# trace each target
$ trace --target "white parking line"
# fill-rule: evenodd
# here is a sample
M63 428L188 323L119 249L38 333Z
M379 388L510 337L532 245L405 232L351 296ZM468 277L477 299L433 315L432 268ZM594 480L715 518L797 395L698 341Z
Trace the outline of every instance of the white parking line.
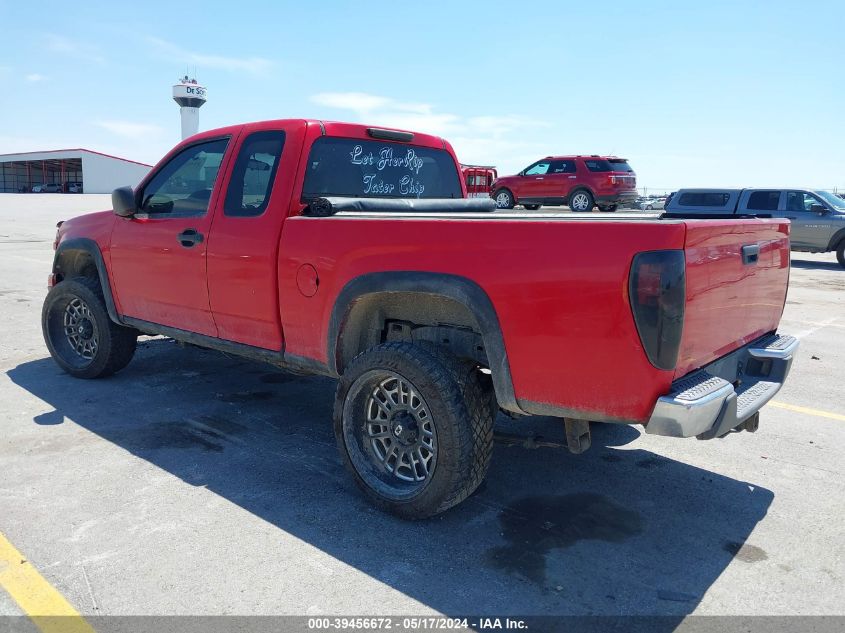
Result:
M822 329L836 324L839 319L838 317L833 317L820 322L793 321L789 319L784 319L782 320L811 325L811 327L793 334L791 335L797 338L801 339L810 335Z

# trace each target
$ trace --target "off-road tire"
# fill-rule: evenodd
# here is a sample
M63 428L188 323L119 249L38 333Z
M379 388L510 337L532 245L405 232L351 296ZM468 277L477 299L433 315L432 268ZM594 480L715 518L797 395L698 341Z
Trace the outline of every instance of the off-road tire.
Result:
M523 205L526 210L533 211L540 209L542 205L538 204L525 204Z
M76 277L59 282L49 291L42 307L42 332L49 351L54 360L64 371L77 378L99 378L108 376L122 369L131 361L136 348L138 332L134 329L125 327L113 322L109 316L98 280L87 277ZM81 300L87 308L97 341L97 349L89 360L76 352L65 334L63 320L66 307L75 299Z
M571 193L569 200L570 211L582 213L591 212L595 204L594 199L590 193L591 192L581 189Z
M836 254L838 262L844 269L845 267L845 238L839 242L839 243L836 249Z
M495 200L497 209L513 209L516 203L513 194L507 189L499 189L494 193L493 198Z
M365 351L354 359L340 379L336 393L334 409L334 429L342 459L360 488L376 506L406 519L420 519L436 515L458 504L474 492L486 476L493 448L493 425L496 409L489 377L479 372L476 363L459 360L448 352L430 344L415 345L407 342L390 342ZM352 455L361 450L355 444L349 445L347 427L363 439L365 419L364 410L355 406L356 398L379 371L391 372L407 380L420 392L430 410L437 436L437 460L434 469L421 489L406 497L383 493L366 469L359 470Z

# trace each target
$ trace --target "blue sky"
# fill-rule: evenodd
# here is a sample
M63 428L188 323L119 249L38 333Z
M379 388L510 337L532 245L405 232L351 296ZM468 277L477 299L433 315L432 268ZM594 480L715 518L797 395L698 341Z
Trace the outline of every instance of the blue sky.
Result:
M453 143L461 161L496 164L502 173L511 173L548 154L613 153L629 158L641 185L660 190L688 186L755 186L788 185L845 189L845 77L842 72L845 4L840 1L768 2L605 1L600 3L548 2L536 5L513 2L176 2L112 3L0 1L0 153L79 146L153 163L180 138L178 107L170 98L171 84L189 67L209 89L209 101L200 112L200 129L254 120L295 117L358 121L441 134Z

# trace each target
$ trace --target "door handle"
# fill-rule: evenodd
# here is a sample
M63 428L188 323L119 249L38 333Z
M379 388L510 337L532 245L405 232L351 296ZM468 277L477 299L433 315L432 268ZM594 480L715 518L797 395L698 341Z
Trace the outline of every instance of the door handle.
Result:
M542 180L545 178L541 177L536 177L535 180Z
M748 244L750 245L745 245L741 248L743 264L748 265L757 264L759 257L759 252L760 248L758 244Z
M186 248L190 248L199 243L203 242L204 236L194 229L189 228L177 235L177 239L181 245Z

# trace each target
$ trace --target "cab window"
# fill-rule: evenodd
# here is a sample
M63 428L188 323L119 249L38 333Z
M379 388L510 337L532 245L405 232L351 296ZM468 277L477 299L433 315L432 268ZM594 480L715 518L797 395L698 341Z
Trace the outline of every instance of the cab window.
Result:
M773 191L756 191L750 194L746 207L750 210L769 211L777 211L780 197L780 191L775 190Z
M189 217L202 216L207 212L212 192L229 139L224 138L191 145L177 154L157 172L145 186L140 197L139 211L151 215L173 217Z
M264 131L250 134L242 145L233 169L224 204L224 216L251 217L262 215L268 206L285 139L284 131Z
M543 175L548 173L550 165L550 161L541 161L536 163L528 168L524 172L526 176L537 175Z
M791 191L787 193L786 210L792 212L809 212L813 204L820 204L820 202L813 196L811 194L802 192Z
M549 171L550 174L568 173L576 173L576 166L574 160L556 160L551 162L551 165Z

